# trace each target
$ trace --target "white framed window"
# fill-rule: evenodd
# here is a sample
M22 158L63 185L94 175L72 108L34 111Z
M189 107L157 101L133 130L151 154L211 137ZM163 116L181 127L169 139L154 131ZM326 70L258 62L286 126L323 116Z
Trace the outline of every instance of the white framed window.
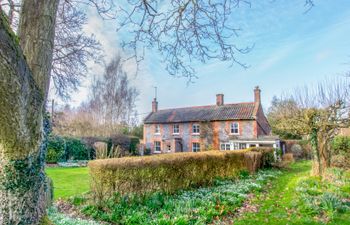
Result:
M196 142L193 142L192 145L192 151L195 152L199 152L200 150L200 143Z
M193 124L192 127L192 133L195 134L200 134L200 125L198 124Z
M231 144L229 143L221 143L220 146L220 150L231 150Z
M179 124L174 124L173 127L173 134L179 134L180 130L179 128Z
M246 143L239 143L240 149L246 149L247 147Z
M161 125L157 124L155 126L155 132L153 133L157 134L160 134L160 126Z
M154 152L159 153L161 152L161 142L159 141L155 141L154 144Z
M233 144L233 150L237 150L241 148L239 148L239 143L235 142Z
M237 122L233 122L232 124L231 122L230 129L230 133L236 135L240 134L239 133L239 123Z

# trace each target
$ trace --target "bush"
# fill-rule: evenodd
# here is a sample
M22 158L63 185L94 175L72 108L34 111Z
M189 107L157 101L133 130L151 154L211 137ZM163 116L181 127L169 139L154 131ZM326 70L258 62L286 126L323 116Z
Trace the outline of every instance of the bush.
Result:
M331 144L332 150L332 155L331 162L332 166L343 168L350 168L350 137L340 136L336 136L338 137L335 137Z
M287 153L282 156L282 160L288 162L294 162L294 158L292 153Z
M285 140L286 146L286 152L284 153L292 153L295 160L303 159L311 159L312 155L311 147L310 142L309 140Z
M215 178L232 178L238 176L240 171L245 170L253 172L264 165L263 159L266 158L265 154L271 154L274 149L260 151L259 149L254 149L254 151L250 150L240 150L228 152L214 151L209 151L197 153L179 153L156 155L141 157L131 157L90 161L88 165L90 169L91 181L91 189L95 199L98 201L111 197L115 193L127 194L131 193L140 194L157 191L172 192L177 190L195 186L211 184Z
M48 137L48 150L46 158L46 163L51 163L64 162L68 160L90 160L93 156L93 149L80 139L71 137L62 137L53 135Z
M70 137L66 138L65 139L65 146L66 144L65 156L66 160L88 160L89 158L89 153L90 149L79 139Z
M64 139L58 136L50 135L48 138L47 151L46 162L49 163L57 163L58 161L62 161L64 160L65 148Z

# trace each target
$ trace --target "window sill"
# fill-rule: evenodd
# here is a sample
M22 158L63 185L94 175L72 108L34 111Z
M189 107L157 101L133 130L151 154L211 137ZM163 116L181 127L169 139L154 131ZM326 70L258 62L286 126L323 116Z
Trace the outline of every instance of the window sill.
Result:
M235 136L239 136L241 134L237 133L230 133L230 135Z
M154 151L154 154L161 154L163 152L159 151Z
M162 134L160 133L154 133L154 135L159 136Z
M192 135L197 136L201 135L199 134L201 133L192 133Z
M179 133L173 133L173 135L179 135Z

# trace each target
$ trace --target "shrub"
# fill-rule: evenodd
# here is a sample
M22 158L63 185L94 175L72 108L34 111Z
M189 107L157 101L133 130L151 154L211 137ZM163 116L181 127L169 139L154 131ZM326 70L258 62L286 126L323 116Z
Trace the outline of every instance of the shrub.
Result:
M262 154L261 163L261 167L266 168L270 168L276 161L274 154L275 150L276 149L264 147L256 148L254 147L249 149L253 152L261 152Z
M332 149L332 153L331 164L333 166L347 169L350 168L350 137L340 136L338 136L334 138L331 145Z
M49 163L57 163L58 161L62 161L64 160L65 146L64 139L58 136L52 135L50 135L48 139L47 150L46 162Z
M264 165L263 159L266 158L265 154L271 154L272 150L268 151L267 149L262 150L254 149L252 150L243 150L227 152L215 151L209 151L197 153L179 153L159 155L155 155L143 157L129 157L114 159L97 160L89 162L91 181L91 189L95 199L98 201L111 197L115 193L127 194L131 193L140 194L157 191L172 192L177 190L195 186L211 184L215 178L232 178L238 176L240 171L245 170L253 172ZM265 162L266 166L269 163Z
M332 153L336 155L345 155L350 154L350 137L342 136L338 136L334 138L331 145L332 147Z
M285 141L286 145L286 153L292 153L294 158L294 159L298 160L299 159L311 159L312 154L311 151L311 146L309 140L287 140Z
M65 156L67 160L88 160L89 158L89 153L90 149L79 139L70 137L66 137L65 140L66 149L65 152Z
M292 153L287 153L282 156L282 160L288 162L294 162L294 158Z

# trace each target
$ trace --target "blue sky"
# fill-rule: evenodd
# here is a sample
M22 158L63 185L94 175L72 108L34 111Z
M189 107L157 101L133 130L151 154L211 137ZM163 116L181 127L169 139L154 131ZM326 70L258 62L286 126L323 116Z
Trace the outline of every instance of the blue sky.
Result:
M315 7L305 14L304 0L289 1L285 0L257 0L252 2L251 7L244 5L236 9L231 22L241 29L238 37L234 39L234 43L242 47L254 45L253 49L248 54L236 56L238 60L251 66L245 69L240 66L214 60L204 64L195 66L199 78L189 85L186 78L175 78L169 75L161 62L158 54L151 50L147 53L147 57L142 63L140 72L135 76L133 72L134 66L131 64L126 67L130 72L130 78L141 93L136 103L138 112L143 115L151 110L151 102L154 95L154 86L158 86L158 94L159 108L166 108L199 105L215 104L215 94L224 93L226 103L253 101L253 88L258 84L262 90L262 99L264 108L268 107L274 95L280 95L285 92L291 91L295 88L307 84L312 84L330 77L343 75L345 71L350 71L350 0L315 0ZM102 44L106 52L107 60L117 52L122 36L115 31L116 26L115 21L104 21L90 9L88 23L85 27L86 32L95 34ZM93 75L100 76L102 72L101 68L89 63L90 71L79 92L73 94L70 104L76 106L86 99L89 80Z

